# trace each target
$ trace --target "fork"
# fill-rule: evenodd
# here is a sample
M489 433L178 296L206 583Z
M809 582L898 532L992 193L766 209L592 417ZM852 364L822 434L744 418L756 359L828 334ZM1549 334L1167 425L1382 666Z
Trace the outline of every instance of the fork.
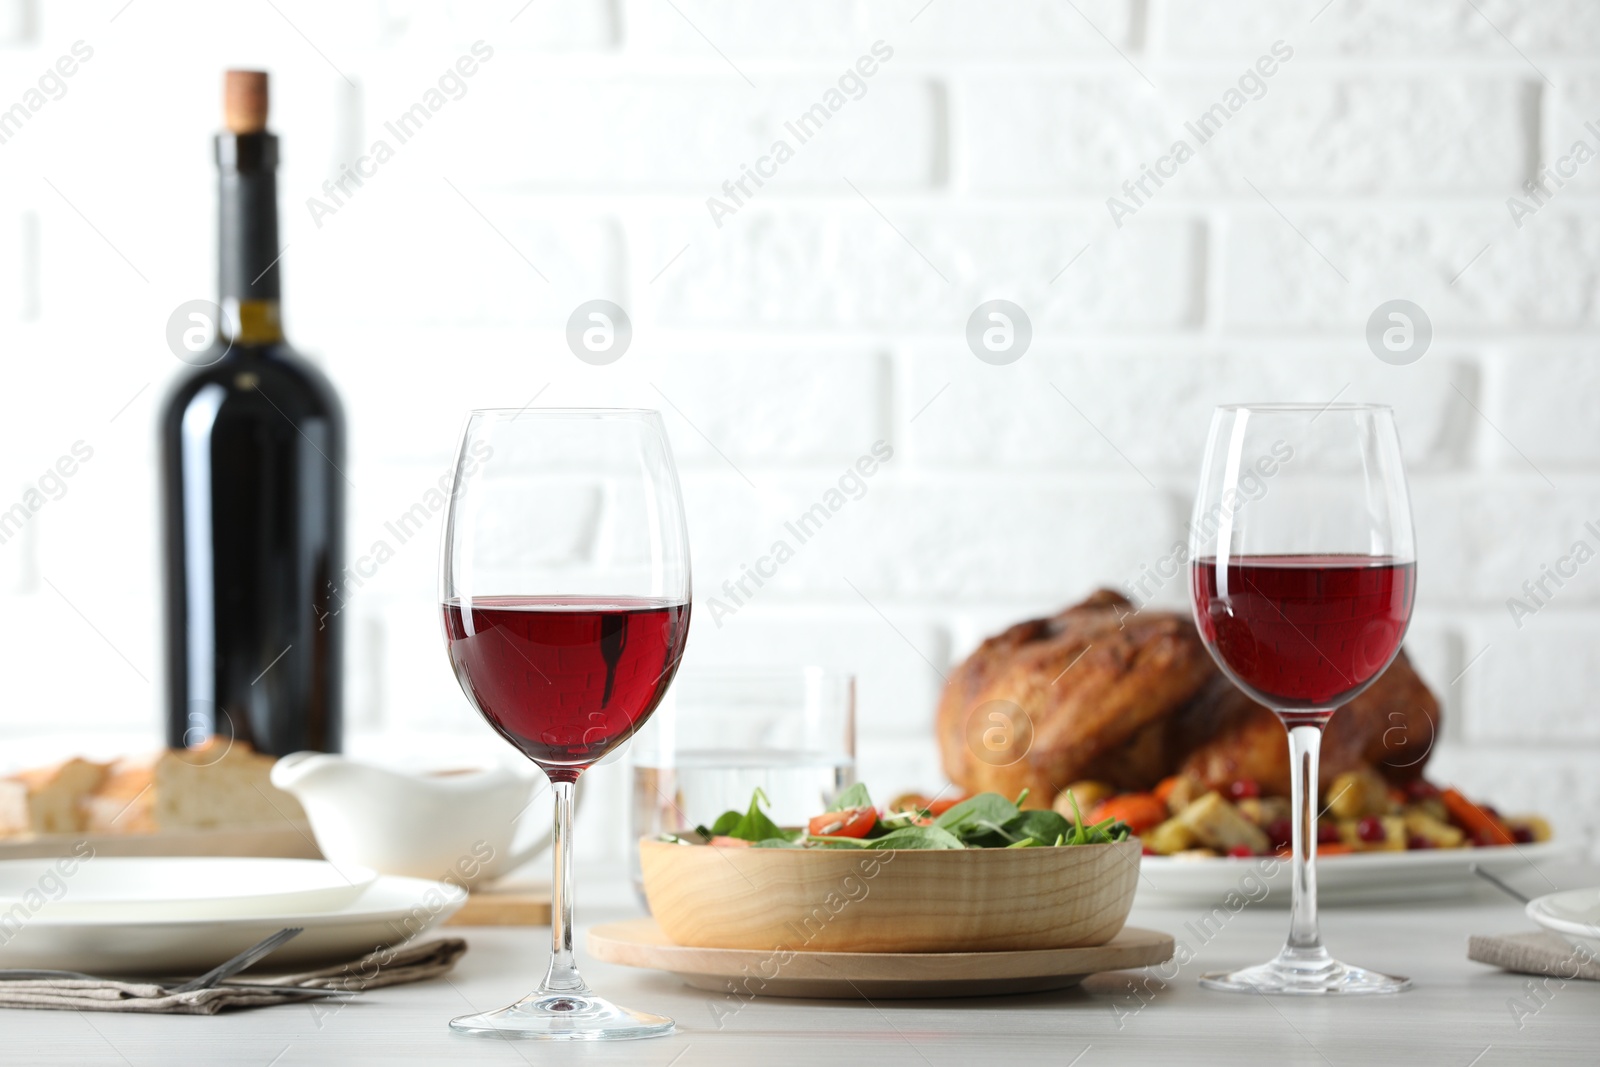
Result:
M297 936L304 928L285 928L255 944L204 974L175 987L161 987L167 995L194 992L215 987L233 975L239 973ZM102 981L103 977L73 971L11 968L0 970L0 980L51 979L70 979ZM243 983L231 983L228 988L265 992L302 994L312 996L352 995L359 991L327 988Z
M167 990L172 994L181 994L210 988L254 964L303 932L303 928L283 928L209 971L181 985Z

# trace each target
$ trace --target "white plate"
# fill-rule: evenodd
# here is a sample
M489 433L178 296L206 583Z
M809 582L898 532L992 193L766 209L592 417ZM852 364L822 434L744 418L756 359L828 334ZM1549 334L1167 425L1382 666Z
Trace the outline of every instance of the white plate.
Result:
M374 871L315 860L217 857L102 858L90 855L0 861L0 916L19 908L58 920L87 919L122 920L188 920L238 918L290 912L332 911L352 903L376 876Z
M1533 864L1570 858L1579 846L1568 842L1547 842L1527 845L1461 849L1355 853L1321 858L1316 865L1319 904L1337 906L1467 895L1483 882L1470 871L1472 864L1501 877L1515 876ZM1169 857L1144 856L1136 903L1156 907L1224 902L1231 892L1253 902L1288 907L1290 895L1289 861L1265 857L1180 859Z
M275 952L260 966L269 970L349 961L376 949L396 945L443 922L465 903L466 892L445 882L380 875L349 905L333 911L287 911L274 915L183 921L58 920L42 910L34 914L0 913L0 967L64 969L99 974L191 974L203 972L284 927L300 926L304 932Z
M1563 936L1575 945L1581 945L1595 955L1600 955L1600 888L1587 888L1554 893L1534 899L1527 906L1526 911L1529 917L1544 927Z

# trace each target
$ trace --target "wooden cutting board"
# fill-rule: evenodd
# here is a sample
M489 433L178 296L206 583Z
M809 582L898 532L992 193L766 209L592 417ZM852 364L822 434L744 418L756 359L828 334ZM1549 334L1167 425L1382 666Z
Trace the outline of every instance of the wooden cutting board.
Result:
M550 887L547 883L520 880L472 890L465 905L443 925L459 926L548 926L551 921Z
M672 972L694 988L737 995L863 999L896 999L983 996L1044 991L1072 987L1094 973L1153 965L1171 959L1176 945L1171 935L1127 926L1105 945L1079 948L978 952L895 953L793 952L787 958L768 950L694 948L672 944L653 919L643 918L592 927L585 944L593 957L610 962Z

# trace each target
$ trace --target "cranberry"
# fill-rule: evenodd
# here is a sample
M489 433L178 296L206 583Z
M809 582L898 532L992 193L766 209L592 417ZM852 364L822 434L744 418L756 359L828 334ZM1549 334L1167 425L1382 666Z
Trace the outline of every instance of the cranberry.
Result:
M1435 848L1434 844L1427 839L1418 835L1408 835L1406 846L1410 850L1422 850Z
M1357 836L1363 842L1371 844L1382 843L1387 840L1387 833L1382 821L1377 816L1367 816L1358 821L1357 828Z
M1233 800L1252 799L1257 798L1262 794L1259 784L1253 780L1238 780L1231 783L1228 787L1228 794Z
M1158 854L1155 851L1147 845L1142 845L1142 856L1154 856Z
M1241 844L1232 847L1228 850L1227 855L1234 858L1251 858L1255 853L1246 845Z
M1439 789L1431 783L1419 778L1407 783L1405 788L1407 795L1413 800L1422 800L1434 797L1439 794Z
M1341 841L1340 831L1335 823L1319 823L1317 831L1317 844L1335 844Z
M1535 837L1532 829L1525 825L1513 825L1510 828L1513 839L1517 844L1530 844L1535 842Z
M1292 842L1293 824L1289 818L1281 817L1271 821L1265 828L1268 837L1275 848L1288 847Z
M1487 804L1477 805L1483 813L1496 820L1501 820L1500 813L1492 806Z
M1472 839L1475 845L1482 847L1500 846L1508 842L1492 827L1483 827L1473 832Z

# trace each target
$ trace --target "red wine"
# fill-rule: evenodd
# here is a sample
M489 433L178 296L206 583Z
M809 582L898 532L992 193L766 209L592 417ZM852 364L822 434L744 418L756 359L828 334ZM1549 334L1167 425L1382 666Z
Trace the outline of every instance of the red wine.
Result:
M221 310L218 341L198 362L207 363L178 381L166 399L160 417L160 469L164 550L167 743L174 748L197 745L216 733L248 742L258 751L279 755L303 749L339 751L342 725L342 629L333 589L343 570L345 427L339 401L325 377L286 346L281 329L276 197L277 138L266 130L266 75L228 72L228 131L217 136Z
M459 681L481 714L504 737L557 780L571 780L626 738L654 711L676 672L687 636L690 605L649 599L506 596L470 598L466 610L456 598L443 605L448 652Z
M1212 557L1194 561L1191 589L1202 635L1232 679L1262 704L1281 710L1333 709L1356 696L1386 668L1398 650L1409 621L1414 595L1415 563L1398 563L1391 558L1347 555L1236 556L1222 569Z

